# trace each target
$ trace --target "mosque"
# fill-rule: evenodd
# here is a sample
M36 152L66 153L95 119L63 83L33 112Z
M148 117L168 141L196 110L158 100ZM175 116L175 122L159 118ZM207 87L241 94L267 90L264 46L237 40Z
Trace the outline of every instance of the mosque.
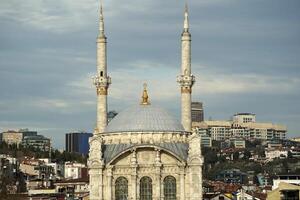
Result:
M144 84L144 89L140 103L121 112L107 125L107 101L108 89L111 83L111 79L107 73L107 40L104 29L104 23L102 3L100 9L99 32L97 39L97 74L94 78L94 83L97 93L97 124L93 135L90 139L90 147L88 163L90 184L89 187L91 200L194 200L202 200L202 172L203 158L201 154L201 143L200 138L197 134L192 132L191 125L191 101L192 87L195 81L195 77L191 73L191 35L189 31L189 22L187 5L184 14L184 25L181 37L182 60L181 67L181 74L177 78L181 91L181 123L178 121L164 109L156 105L152 105L149 99L146 84Z

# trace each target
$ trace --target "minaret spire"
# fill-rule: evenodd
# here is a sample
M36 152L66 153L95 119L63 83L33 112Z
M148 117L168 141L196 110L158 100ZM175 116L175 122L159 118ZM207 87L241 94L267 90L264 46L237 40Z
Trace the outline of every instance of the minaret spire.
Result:
M188 6L187 1L185 5L184 20L184 32L189 32L189 19Z
M104 24L103 9L102 0L100 0L100 8L99 23L99 36L105 37L104 30Z

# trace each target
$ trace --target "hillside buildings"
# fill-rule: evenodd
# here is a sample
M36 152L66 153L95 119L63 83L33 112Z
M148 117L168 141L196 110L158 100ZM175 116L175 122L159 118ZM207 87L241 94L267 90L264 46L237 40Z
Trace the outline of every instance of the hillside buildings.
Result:
M17 131L15 130L9 130L1 133L1 143L2 141L10 145L18 145L16 146L22 145L22 146L27 148L29 147L34 148L41 151L48 152L51 150L51 140L48 138L42 135L38 135L36 131L31 131L27 129L21 129Z
M220 141L232 138L243 138L247 140L255 139L264 140L281 140L286 139L287 130L286 126L270 123L266 123L256 122L255 118L256 118L254 114L246 113L240 113L242 114L237 114L233 116L233 120L229 121L214 121L212 120L200 122L194 122L193 125L194 130L195 130L201 134L205 134L211 137L213 140Z

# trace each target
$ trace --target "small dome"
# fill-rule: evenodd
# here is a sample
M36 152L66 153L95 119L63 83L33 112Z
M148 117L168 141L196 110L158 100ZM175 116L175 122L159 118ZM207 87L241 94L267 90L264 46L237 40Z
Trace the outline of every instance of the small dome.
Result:
M150 105L139 105L126 109L120 113L114 118L111 121L106 128L104 132L163 132L183 132L184 130L183 126L175 119L164 109Z

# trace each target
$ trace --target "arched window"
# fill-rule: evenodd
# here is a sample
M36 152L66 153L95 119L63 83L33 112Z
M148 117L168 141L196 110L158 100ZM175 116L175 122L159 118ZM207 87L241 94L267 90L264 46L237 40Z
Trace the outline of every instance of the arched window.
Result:
M152 179L149 177L142 177L140 181L140 200L152 200Z
M117 179L115 183L115 199L118 200L127 200L128 198L128 182L126 178L124 177L121 177L117 178Z
M167 200L176 200L176 179L172 176L167 176L166 178L165 176L164 183L164 199Z

